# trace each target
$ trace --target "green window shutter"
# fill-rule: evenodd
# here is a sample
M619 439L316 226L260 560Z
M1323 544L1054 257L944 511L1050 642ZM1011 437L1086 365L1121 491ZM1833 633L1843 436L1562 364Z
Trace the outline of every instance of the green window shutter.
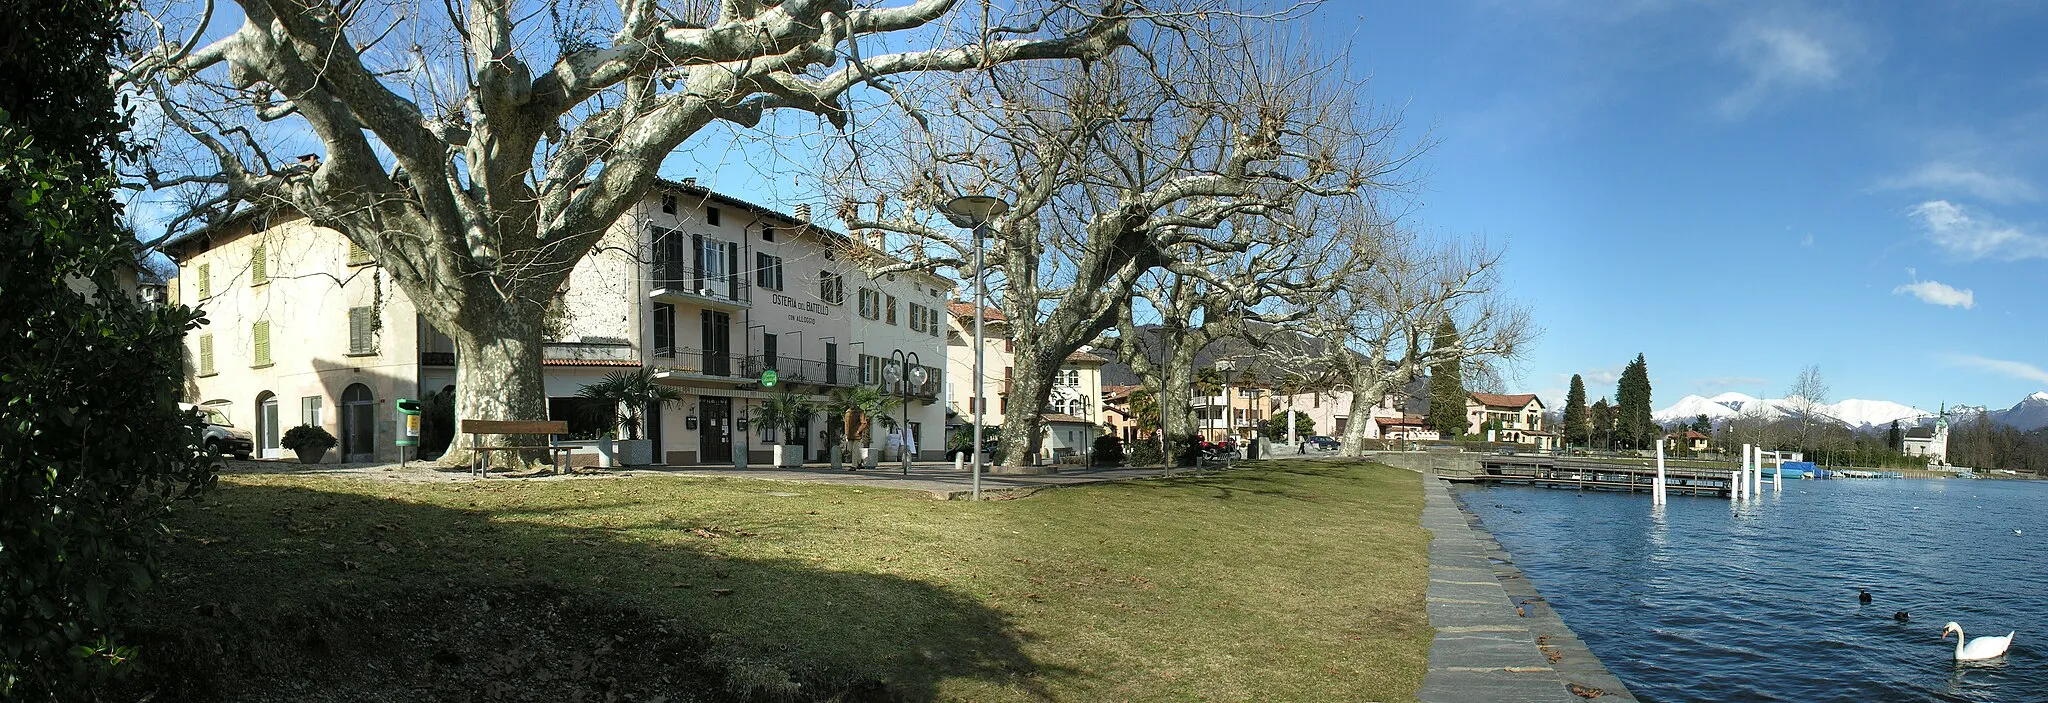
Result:
M267 247L262 244L256 244L252 250L250 269L250 278L252 286L267 282Z
M258 321L253 324L252 335L254 339L254 354L255 358L254 365L259 366L271 365L270 321Z
M348 242L347 264L352 265L358 265L370 263L371 259L369 252L359 244L352 240Z
M215 372L214 349L214 340L212 334L200 335L198 344L199 370L200 375L210 375Z
M365 354L374 353L374 346L372 342L371 307L354 307L349 310L349 353L354 354Z
M202 263L197 266L196 277L196 282L197 294L202 300L211 296L210 275L210 264Z

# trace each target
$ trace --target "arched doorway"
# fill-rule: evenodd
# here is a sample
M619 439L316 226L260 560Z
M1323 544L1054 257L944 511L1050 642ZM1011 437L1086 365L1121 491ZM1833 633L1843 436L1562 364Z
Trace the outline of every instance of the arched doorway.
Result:
M370 389L365 385L359 383L348 386L341 395L340 438L343 462L365 462L374 461L375 398Z
M269 459L282 458L282 451L280 443L281 431L279 424L279 410L277 397L269 391L260 392L256 399L256 429L258 456Z

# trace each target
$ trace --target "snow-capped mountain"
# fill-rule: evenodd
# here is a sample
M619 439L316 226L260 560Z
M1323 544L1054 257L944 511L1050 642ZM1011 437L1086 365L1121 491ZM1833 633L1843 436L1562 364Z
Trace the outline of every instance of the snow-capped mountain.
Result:
M1993 420L2026 431L2048 427L2048 392L2037 392L2029 395L2013 406L2005 410L1991 411L1987 414Z
M1907 426L1918 424L1922 419L1933 417L1933 413L1890 401L1851 399L1832 404L1809 404L1800 398L1760 399L1737 392L1729 392L1710 397L1689 395L1669 407L1653 413L1653 418L1662 423L1693 420L1704 413L1713 423L1736 417L1755 418L1771 421L1807 415L1859 429L1884 426L1896 420ZM2048 400L2043 400L2043 423L2048 425Z

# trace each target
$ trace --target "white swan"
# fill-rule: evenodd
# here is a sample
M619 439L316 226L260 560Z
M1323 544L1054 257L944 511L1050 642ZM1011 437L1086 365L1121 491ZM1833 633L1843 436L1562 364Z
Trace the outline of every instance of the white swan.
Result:
M1990 659L2003 655L2011 644L2015 633L2000 637L1986 636L1967 641L1960 624L1950 622L1945 625L1942 636L1945 640L1950 630L1954 631L1958 639L1954 658L1959 661L1969 661Z

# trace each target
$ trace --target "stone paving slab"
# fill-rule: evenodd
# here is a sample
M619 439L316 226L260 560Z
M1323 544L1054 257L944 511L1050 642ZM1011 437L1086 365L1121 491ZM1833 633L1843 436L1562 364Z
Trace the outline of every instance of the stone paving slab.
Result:
M1536 636L1495 573L1505 556L1491 540L1483 541L1441 481L1424 474L1425 502L1422 525L1432 532L1427 606L1430 623L1437 631L1430 650L1427 674L1417 698L1428 703L1563 703L1585 700L1569 693L1537 641Z

